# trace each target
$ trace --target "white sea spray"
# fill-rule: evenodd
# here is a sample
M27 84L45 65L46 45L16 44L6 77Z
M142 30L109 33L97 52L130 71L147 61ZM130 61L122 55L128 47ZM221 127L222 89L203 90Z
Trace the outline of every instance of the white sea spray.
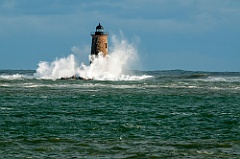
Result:
M36 78L45 79L51 79L55 80L64 77L70 77L74 76L79 77L86 79L103 80L139 80L144 79L150 77L145 75L143 76L130 75L125 72L138 62L138 58L137 51L133 44L128 43L127 40L123 39L118 40L116 36L112 36L111 41L112 39L113 46L109 52L111 52L103 58L101 51L97 57L89 56L89 59L94 59L91 64L92 65L85 64L73 54L68 55L67 57L59 58L52 62L43 61L39 63L35 75ZM73 51L77 49L75 46Z

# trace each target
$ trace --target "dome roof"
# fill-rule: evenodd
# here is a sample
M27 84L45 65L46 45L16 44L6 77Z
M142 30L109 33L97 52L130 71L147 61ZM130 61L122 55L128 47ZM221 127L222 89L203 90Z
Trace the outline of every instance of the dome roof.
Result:
M105 29L101 26L100 22L99 24L96 28L96 30L102 30Z

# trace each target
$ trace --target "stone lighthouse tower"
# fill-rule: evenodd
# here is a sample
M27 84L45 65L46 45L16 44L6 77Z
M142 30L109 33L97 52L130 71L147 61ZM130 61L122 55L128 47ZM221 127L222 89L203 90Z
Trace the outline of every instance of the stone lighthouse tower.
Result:
M105 56L108 54L108 33L104 32L104 28L102 27L100 23L99 24L96 28L96 31L93 33L91 33L92 39L91 51L91 55L90 64L94 58L95 56L96 58L101 51L102 53L102 55Z

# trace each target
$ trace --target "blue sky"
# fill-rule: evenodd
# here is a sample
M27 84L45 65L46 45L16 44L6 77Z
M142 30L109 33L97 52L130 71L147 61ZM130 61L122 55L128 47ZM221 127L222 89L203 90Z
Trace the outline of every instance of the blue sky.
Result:
M240 0L121 0L117 1L109 0L68 0L0 0L0 69L36 69L39 61L52 61L57 57L65 57L71 53L71 49L74 45L79 48L83 55L87 55L90 48L91 42L90 32L94 31L100 21L107 32L111 35L120 35L120 31L128 41L136 46L141 63L141 67L135 69L146 70L168 70L177 69L197 71L240 71Z

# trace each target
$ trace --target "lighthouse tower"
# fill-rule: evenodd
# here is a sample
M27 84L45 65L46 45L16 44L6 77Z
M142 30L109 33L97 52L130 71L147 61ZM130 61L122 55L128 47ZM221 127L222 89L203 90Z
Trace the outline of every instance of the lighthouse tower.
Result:
M93 59L91 58L97 57L100 52L102 52L103 57L107 55L108 53L108 33L104 32L104 28L102 27L100 23L99 24L96 28L96 31L93 33L91 33L92 39L91 52L91 56L90 63L91 63Z

